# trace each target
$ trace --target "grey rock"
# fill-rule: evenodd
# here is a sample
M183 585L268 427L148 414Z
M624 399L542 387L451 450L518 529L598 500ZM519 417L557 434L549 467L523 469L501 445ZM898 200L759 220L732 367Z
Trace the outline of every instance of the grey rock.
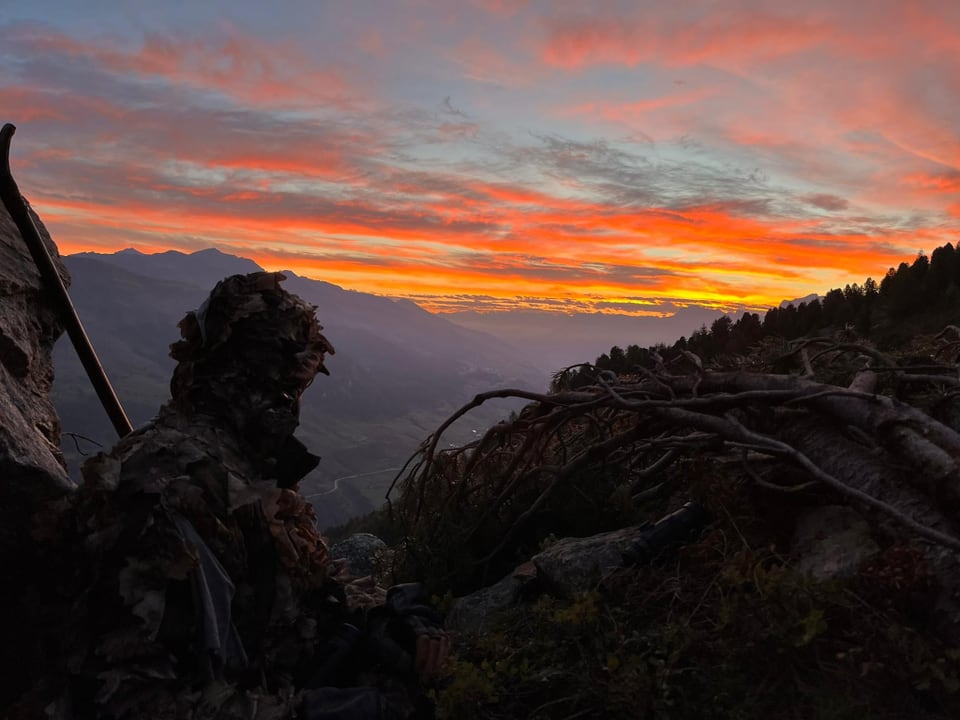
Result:
M848 507L835 505L817 508L804 513L798 518L791 546L798 569L820 580L852 576L864 562L877 554L880 549L874 539L869 525L856 511Z
M644 533L645 529L635 526L583 538L564 538L532 558L542 580L560 594L568 596L594 588L602 578L621 566L623 561L622 553Z
M389 549L385 542L371 533L357 533L331 546L331 555L334 560L345 559L352 574L357 577L361 577L379 574L382 568L383 560Z
M487 631L498 613L516 605L525 586L536 578L536 571L531 563L525 563L493 585L487 587L455 600L445 619L445 628L460 635L476 635Z
M535 579L539 588L566 597L595 588L602 578L623 565L623 552L644 533L644 528L636 526L583 538L563 538L493 585L456 600L447 616L446 627L457 632L467 634L481 633L487 630L497 613L517 604L527 584Z

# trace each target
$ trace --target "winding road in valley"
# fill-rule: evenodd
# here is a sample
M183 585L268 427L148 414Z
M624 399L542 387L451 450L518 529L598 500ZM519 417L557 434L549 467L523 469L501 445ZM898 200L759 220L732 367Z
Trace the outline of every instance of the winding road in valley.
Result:
M325 496L336 492L339 488L340 481L349 480L381 474L388 472L396 472L400 470L399 466L363 473L355 474L339 477L334 479L332 487L324 492L314 493L304 496L306 499L310 499Z

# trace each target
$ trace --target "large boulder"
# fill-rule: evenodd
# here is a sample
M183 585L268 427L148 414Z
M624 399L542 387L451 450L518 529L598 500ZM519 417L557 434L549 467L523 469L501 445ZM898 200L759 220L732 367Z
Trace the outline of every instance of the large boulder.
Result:
M646 526L633 526L624 529L603 533L583 538L564 538L532 558L541 580L557 594L569 596L595 588L601 579L623 565L624 553L646 534Z

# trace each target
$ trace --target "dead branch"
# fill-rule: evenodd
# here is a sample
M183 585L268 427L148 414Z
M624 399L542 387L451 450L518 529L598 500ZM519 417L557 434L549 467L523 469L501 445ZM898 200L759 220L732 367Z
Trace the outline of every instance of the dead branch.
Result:
M662 456L649 466L636 472L636 479L631 486L630 490L632 494L638 492L643 480L647 480L652 476L656 475L671 465L679 456L676 448L672 448L665 452Z
M810 481L796 485L788 486L772 483L762 478L756 470L750 463L748 459L749 454L745 448L740 457L741 466L747 476L758 486L778 492L791 494L805 491L819 486L820 482L816 480Z

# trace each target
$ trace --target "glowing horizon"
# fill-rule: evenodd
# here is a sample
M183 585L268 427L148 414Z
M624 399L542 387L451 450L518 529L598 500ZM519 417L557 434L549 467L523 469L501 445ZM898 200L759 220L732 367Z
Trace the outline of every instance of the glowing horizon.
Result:
M11 160L19 184L43 218L63 253L217 249L250 258L270 270L288 269L352 289L410 299L432 311L529 309L657 315L682 305L757 309L883 274L891 267L960 237L960 137L954 129L960 92L960 6L945 1L876 5L867 14L856 0L806 3L793 9L773 0L756 3L609 2L587 16L581 4L516 0L364 1L334 6L291 0L283 15L250 2L210 2L186 15L155 5L124 13L107 7L79 12L65 0L40 0L0 20L0 108L19 127Z

